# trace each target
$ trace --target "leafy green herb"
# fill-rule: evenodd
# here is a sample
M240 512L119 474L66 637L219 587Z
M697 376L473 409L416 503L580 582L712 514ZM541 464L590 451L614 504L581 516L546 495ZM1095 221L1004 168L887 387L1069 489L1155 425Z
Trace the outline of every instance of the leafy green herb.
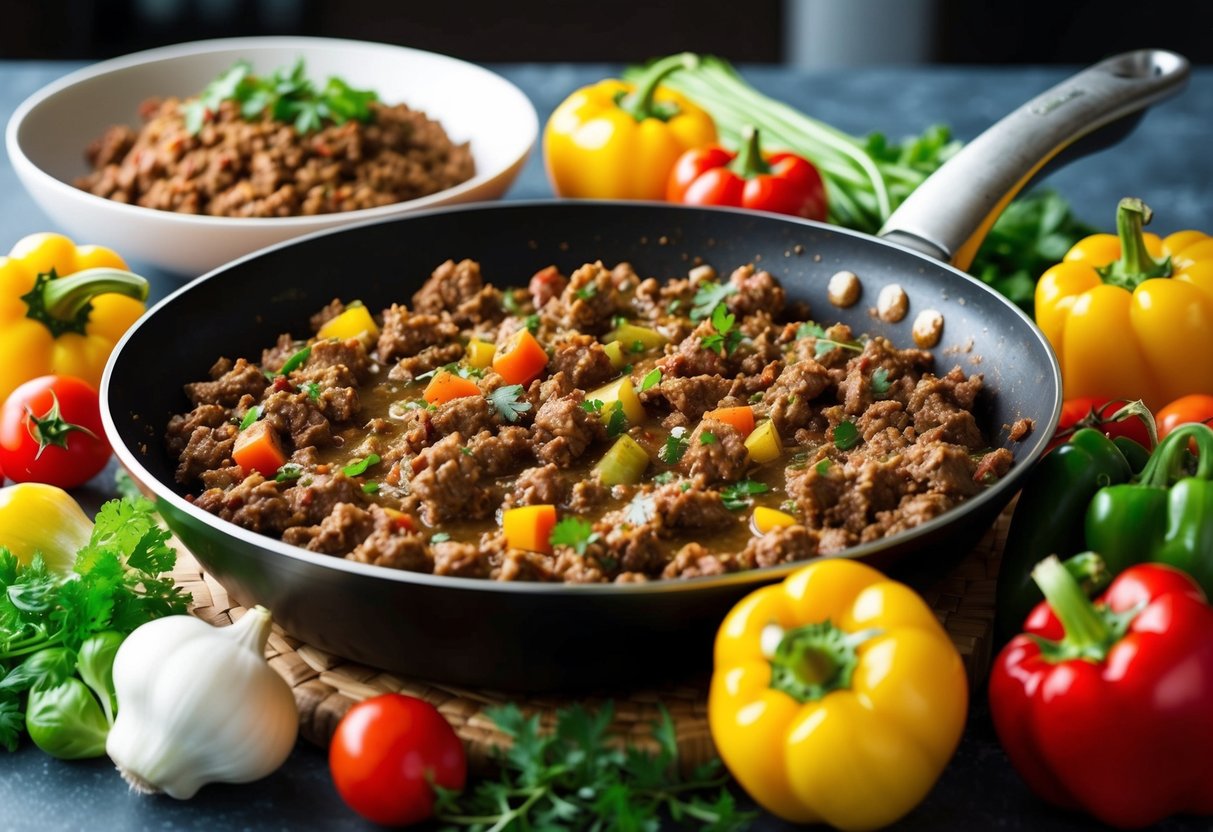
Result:
M831 460L827 458L818 462L814 469L819 476L827 476L831 466Z
M677 475L674 471L667 470L653 477L653 483L660 485L664 485L673 481Z
M858 352L862 351L862 344L857 341L839 341L829 338L824 328L814 322L807 322L801 324L796 333L797 338L813 337L817 339L815 346L815 358L819 359L830 352L837 348L846 349Z
M793 514L797 511L798 507L796 502L790 498L782 502L780 506L781 510L788 513Z
M302 388L312 402L316 402L320 400L321 389L318 383L309 381L303 384Z
M623 315L615 315L611 317L611 325L613 329L617 329L622 326L628 324L628 318Z
M362 484L361 490L365 493L370 494L374 494L378 492L380 488L379 483L373 481Z
M478 379L483 377L486 371L485 368L479 368L457 363L448 366L449 371L462 378L467 379Z
M471 448L466 446L460 446L460 452L465 456L473 456L473 452Z
M268 112L273 120L292 123L299 132L310 132L321 128L327 122L340 125L350 120L371 121L370 103L378 98L373 91L355 89L339 78L329 77L324 87L319 89L305 77L305 63L300 57L288 72L278 68L268 77L254 76L248 62L240 61L209 84L197 98L184 104L184 114L187 131L194 136L201 130L208 114L216 111L225 99L239 103L242 117L250 121Z
M596 296L598 292L598 287L596 283L591 283L575 291L575 296L580 299L584 300L588 300Z
M658 367L649 371L642 379L639 392L643 393L660 383L662 379L662 369Z
M129 501L137 501L143 499L143 495L138 486L133 479L125 469L118 468L114 476L115 489L122 498Z
M876 396L883 396L887 394L890 388L891 384L888 377L888 370L883 367L879 367L872 373L870 381L871 392Z
M671 315L675 314L682 304L682 300L679 298L673 298L667 306L667 312Z
M239 431L244 431L253 425L260 417L263 409L258 405L254 405L247 410L245 415L242 419L239 426Z
M275 480L280 483L299 479L302 475L304 470L301 465L294 463L286 463L279 468L275 476Z
M836 448L840 450L848 450L856 446L860 440L860 435L854 423L848 420L844 420L837 425L834 430L834 443Z
M554 546L561 545L571 547L580 555L585 555L588 546L600 539L600 535L593 531L591 524L587 521L578 517L567 517L557 522L550 535L549 542Z
M506 290L502 296L502 303L504 310L513 315L518 315L522 310L522 306L519 302L516 295L516 290Z
M638 493L631 500L625 510L624 518L626 522L635 526L644 525L652 520L656 511L654 499L649 495L642 493Z
M711 322L714 333L700 337L701 346L706 349L715 351L721 356L732 355L739 345L743 337L742 333L734 329L735 323L735 316L727 311L727 307L722 302L712 311Z
M747 479L744 479L722 488L720 492L723 505L730 510L739 510L751 505L753 496L765 493L771 489L764 483Z
M655 830L670 821L720 832L740 832L752 823L756 813L739 812L726 786L728 778L718 760L696 769L689 778L680 775L674 722L663 708L651 731L659 749L654 753L612 741L609 730L615 716L610 702L594 713L577 704L557 712L554 732L542 732L538 715L528 717L514 704L488 709L487 716L513 740L508 750L499 753L496 777L484 777L462 794L437 788L436 818L440 823L482 830Z
M521 414L528 411L532 408L532 404L523 397L523 387L519 384L500 387L489 393L487 398L501 417L512 423L517 422Z
M531 314L526 317L524 321L526 329L534 336L538 331L540 326L540 318L538 314Z
M750 404L756 404L761 402L764 398L764 393L760 391L754 393L749 396L748 400Z
M730 296L738 291L738 287L731 283L720 284L714 281L704 281L699 284L692 301L692 308L690 314L692 320L697 321L707 318L712 315L717 307L722 304Z
M616 400L613 404L607 423L607 433L609 438L615 438L626 432L628 425L628 421L626 416L623 411L623 407L622 402Z
M449 541L451 538L450 534L445 532L438 532L430 536L430 543L439 543Z
M379 455L373 452L362 458L357 458L353 460L342 469L343 473L349 477L359 476L365 473L367 469L379 463L381 459Z
M688 447L688 442L685 437L686 427L676 426L672 430L664 445L659 451L658 455L660 460L671 466L678 464Z
M700 433L699 442L702 445L712 445L717 443L717 437L712 431L705 430Z
M637 354L644 353L646 348L643 341L637 339L630 345L630 352Z
M601 400L593 399L580 402L580 407L587 412L596 414L601 412L604 404Z
M311 353L311 346L309 345L299 350L288 358L277 375L285 376L301 366L307 361Z

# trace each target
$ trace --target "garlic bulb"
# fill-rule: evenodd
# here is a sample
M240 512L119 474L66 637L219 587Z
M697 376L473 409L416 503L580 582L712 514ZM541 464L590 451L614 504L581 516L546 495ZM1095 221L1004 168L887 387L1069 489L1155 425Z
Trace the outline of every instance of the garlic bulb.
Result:
M236 624L225 628L213 627L191 616L169 616L144 624L126 638L113 663L113 680L119 711L106 743L106 751L133 790L145 793L163 792L177 799L190 799L201 786L211 782L244 783L266 776L281 766L293 748L299 723L294 697L286 682L268 665L263 655L271 623L269 611L259 606L248 611Z

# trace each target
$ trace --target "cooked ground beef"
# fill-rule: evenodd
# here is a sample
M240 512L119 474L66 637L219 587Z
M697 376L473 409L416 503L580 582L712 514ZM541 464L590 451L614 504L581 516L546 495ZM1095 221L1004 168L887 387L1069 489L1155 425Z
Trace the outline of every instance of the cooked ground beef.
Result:
M280 217L334 213L387 205L436 193L466 181L474 175L475 167L468 144L453 145L440 124L403 104L389 106L371 102L371 122L350 121L303 134L290 124L272 120L268 115L251 121L243 119L238 102L223 101L195 136L187 131L181 99L147 100L140 109L144 123L137 132L128 126L113 126L88 146L84 154L93 171L75 181L76 187L115 201L182 213L238 217Z
M396 303L383 311L377 340L297 340L288 333L262 353L260 366L243 359L216 361L208 379L186 386L183 412L170 419L164 436L184 487L198 490L197 504L235 523L311 550L375 565L453 576L508 580L622 583L707 576L809 559L910 529L948 510L1007 473L1014 455L983 437L974 414L983 379L955 368L936 376L931 353L858 336L842 324L822 328L804 317L771 274L748 265L734 271L724 286L704 267L664 284L639 277L631 265L586 264L566 278L554 266L533 274L527 289L503 292L485 282L478 263L452 260L438 266L412 298L412 309ZM543 370L513 384L491 367L468 365L466 343L474 337L505 351L523 328L530 328L548 356ZM238 462L241 425L270 433L290 461L273 476L244 470ZM556 513L556 533L521 546L503 530L504 511ZM750 419L779 435L772 461L755 464ZM754 505L780 509L795 521L759 535L750 521ZM450 399L427 388L440 367L462 377L461 394ZM624 323L651 328L653 344L610 342ZM737 335L726 339L700 298L717 296ZM337 298L312 317L313 332L346 307ZM635 400L613 380L628 378Z

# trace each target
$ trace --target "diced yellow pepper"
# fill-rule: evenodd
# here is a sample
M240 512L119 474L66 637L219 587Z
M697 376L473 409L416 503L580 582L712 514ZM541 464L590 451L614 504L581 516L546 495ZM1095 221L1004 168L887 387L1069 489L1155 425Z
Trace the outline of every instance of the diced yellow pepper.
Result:
M751 460L758 464L762 464L773 461L781 456L783 449L780 437L771 420L767 419L760 423L746 439L745 444Z
M488 368L492 363L496 349L495 345L473 337L467 344L465 358L467 364L471 367L478 369Z
M605 425L609 423L610 417L614 410L617 402L621 405L624 415L632 426L645 420L646 413L633 386L631 376L624 376L585 395L587 401L601 401L603 405L600 411L600 415Z
M613 367L617 370L622 370L628 362L623 350L622 343L617 340L605 344L604 349Z
M755 506L753 513L753 522L755 530L760 534L765 534L775 528L795 525L797 521L794 516L785 512L764 506Z
M332 338L342 340L366 336L371 340L378 339L379 330L369 310L359 302L355 302L345 308L343 312L328 321L319 330L316 336L322 339L328 339Z
M643 352L644 350L658 348L668 343L668 339L655 329L624 323L608 333L605 337L606 342L619 341L623 352ZM636 345L641 345L641 349L635 349Z
M637 484L650 461L647 451L629 436L625 434L619 437L594 468L603 484L609 486L621 484Z

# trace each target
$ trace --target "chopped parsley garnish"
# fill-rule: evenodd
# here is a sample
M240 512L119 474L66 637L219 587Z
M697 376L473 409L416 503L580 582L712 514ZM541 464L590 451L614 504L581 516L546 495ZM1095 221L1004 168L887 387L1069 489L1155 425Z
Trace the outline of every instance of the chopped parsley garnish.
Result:
M637 354L644 352L646 348L644 342L638 339L631 344L630 348L630 352Z
M794 514L797 510L798 507L796 502L790 498L781 503L780 508L787 513Z
M470 447L463 446L460 447L460 451L463 455L468 456L472 456L473 452Z
M523 391L522 385L516 384L498 388L489 393L487 398L501 417L512 423L518 421L520 414L532 409L532 404L522 397Z
M819 461L815 467L816 473L820 476L826 476L828 473L831 466L831 460L827 458Z
M673 314L681 307L682 301L680 298L675 298L668 303L667 310L668 314Z
M540 316L536 313L527 316L524 321L526 329L533 335L537 334L540 324Z
M502 296L502 305L505 310L512 315L516 315L521 312L521 306L517 299L515 290L506 290Z
M693 305L690 314L691 320L698 321L713 315L716 308L724 303L727 298L739 290L733 283L720 284L714 281L704 281L699 284L692 301Z
M713 432L705 430L700 433L699 442L702 445L712 445L717 443L717 437Z
M711 323L714 333L705 336L701 336L700 341L702 347L716 352L721 356L731 355L735 352L743 337L742 333L735 329L735 315L728 312L725 304L719 303L713 311L711 317Z
M750 404L760 403L764 397L764 392L759 391L750 395L748 400Z
M600 535L592 530L591 523L579 517L567 517L556 523L550 535L549 542L554 546L561 545L571 547L580 555L585 555L588 546L600 539Z
M673 428L665 443L658 453L659 459L669 465L676 465L680 461L688 447L688 443L685 437L686 427L678 426Z
M662 379L662 371L660 367L650 370L642 379L639 392L644 392L660 383Z
M655 515L655 502L651 496L642 493L636 495L629 503L625 510L624 518L626 522L636 526L644 525L653 519Z
M665 471L653 477L653 483L660 485L664 485L673 481L677 475L674 471Z
M280 483L299 479L303 473L303 467L295 463L284 463L278 470L275 476L275 480Z
M879 367L872 373L870 384L872 393L876 396L882 396L888 393L891 385L888 376L888 370L883 367Z
M752 504L752 497L770 491L769 486L764 483L746 479L725 486L720 492L722 503L728 510L740 510Z
M347 476L352 477L364 474L368 468L380 463L381 459L376 453L370 453L366 457L353 460L341 470Z
M623 315L616 315L611 317L611 324L612 328L616 329L628 323L628 318Z
M301 366L307 361L311 353L311 346L309 345L304 347L289 357L280 370L279 374L285 376Z
M584 300L588 300L596 296L598 292L598 286L594 282L574 291L575 296L580 299Z
M462 378L467 379L474 378L478 379L483 377L485 373L485 368L478 368L460 364L453 364L448 369L452 372Z
M580 402L580 407L587 412L596 414L601 413L604 403L600 400L592 399Z
M607 424L607 433L609 438L615 438L626 432L628 425L628 421L626 416L623 411L623 406L621 401L615 401L613 405Z
M451 538L450 534L445 532L440 532L433 534L430 538L430 543L439 543L449 541Z
M318 401L321 393L321 389L318 383L314 382L307 382L302 385L302 389L306 392L310 400L314 402Z
M300 57L288 71L280 67L267 77L255 76L248 61L239 61L210 83L195 100L187 102L182 108L188 134L195 135L201 131L208 113L214 113L225 99L239 103L242 117L247 120L255 119L267 112L274 120L293 124L299 132L304 133L320 129L327 122L338 125L350 120L368 122L372 118L370 102L377 100L375 91L354 89L341 79L330 76L322 89L305 77L305 63Z
M839 341L828 338L825 329L815 322L807 322L801 324L796 333L797 338L813 337L817 339L815 346L815 358L819 359L836 348L846 349L859 352L863 349L862 344L857 341Z
M254 405L247 410L239 425L239 430L244 431L253 425L260 417L262 413L262 409L260 405Z
M370 494L374 494L378 492L380 487L378 482L371 481L363 484L361 490L365 493Z
M835 447L840 450L848 450L856 446L860 440L860 435L854 423L848 420L844 420L835 427L833 436Z

